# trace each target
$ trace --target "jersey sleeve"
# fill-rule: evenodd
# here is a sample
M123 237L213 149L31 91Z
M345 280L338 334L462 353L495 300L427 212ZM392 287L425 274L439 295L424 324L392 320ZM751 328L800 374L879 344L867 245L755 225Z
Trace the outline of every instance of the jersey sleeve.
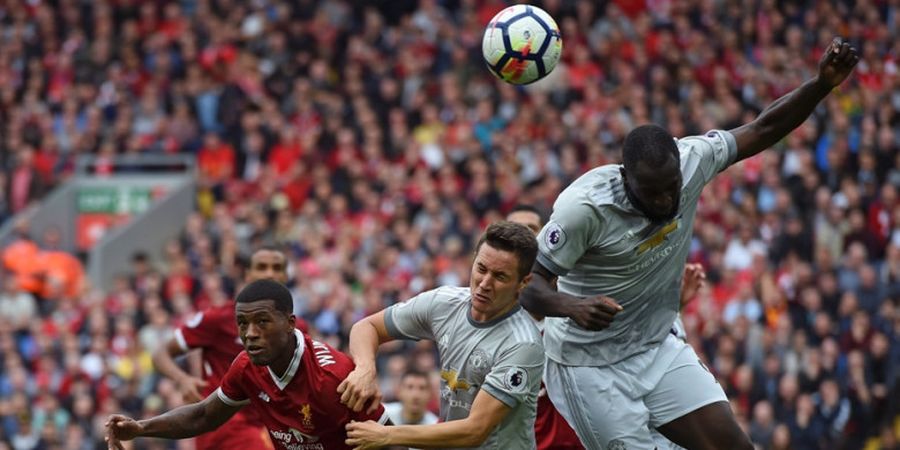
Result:
M212 346L221 341L222 336L221 332L216 323L216 317L206 312L202 311L197 313L175 330L174 336L181 349L186 352L195 349Z
M702 136L691 136L678 140L682 158L688 158L687 165L695 164L702 179L704 185L711 181L715 176L735 162L737 155L737 144L735 138L730 132L722 130L711 130Z
M420 294L404 302L390 306L385 311L385 325L389 334L396 339L411 339L415 340L426 339L434 339L432 326L435 310L438 305L438 288Z
M482 389L495 398L511 408L515 407L529 396L536 396L539 392L544 363L544 348L538 344L525 344L516 346L500 359L486 376Z
M364 410L360 412L355 412L349 409L349 417L350 421L366 421L371 420L379 423L380 424L385 424L390 418L383 404L379 404L377 410L370 414Z
M540 264L557 276L565 276L590 247L602 225L595 209L586 201L581 201L563 196L555 203L553 212L549 221L542 229L538 236L539 253L536 259Z
M235 359L223 378L218 389L214 392L221 401L230 406L243 406L250 403L249 396L247 392L245 374L249 360L245 352L241 352Z

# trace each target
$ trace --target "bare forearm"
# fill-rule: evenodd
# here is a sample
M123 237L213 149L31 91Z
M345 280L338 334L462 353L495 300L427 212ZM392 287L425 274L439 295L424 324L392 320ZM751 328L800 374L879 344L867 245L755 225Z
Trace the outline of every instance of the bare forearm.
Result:
M530 313L542 316L559 317L567 317L570 312L570 308L573 303L581 300L569 295L557 292L551 284L543 277L539 275L535 275L520 295L519 300L521 305Z
M816 77L805 82L799 87L775 101L762 112L756 120L745 126L752 127L752 140L738 145L739 159L748 158L773 145L804 122L811 114L816 107L830 92L831 88Z
M357 368L361 368L375 370L375 361L379 340L378 332L373 325L366 320L358 322L351 328L349 348L350 355L354 362Z
M221 424L211 418L205 413L205 409L199 404L191 404L176 408L161 415L149 419L138 421L141 428L140 436L173 439L181 439L193 437L211 431Z
M168 352L166 348L159 348L153 355L153 363L156 370L165 376L173 380L178 381L191 375L181 369L172 356Z
M476 447L481 445L490 434L473 430L473 424L465 420L456 420L430 425L404 425L387 427L389 445L425 448L448 447Z

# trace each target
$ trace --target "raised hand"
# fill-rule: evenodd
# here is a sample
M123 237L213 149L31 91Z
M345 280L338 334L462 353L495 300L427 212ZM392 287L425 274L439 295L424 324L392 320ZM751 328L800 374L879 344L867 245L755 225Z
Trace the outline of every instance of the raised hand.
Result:
M859 55L854 47L839 37L835 37L821 58L819 64L818 81L830 88L836 87L848 77L859 60Z
M682 284L680 304L682 308L688 304L696 295L700 288L704 285L706 278L706 274L701 264L693 263L686 265Z

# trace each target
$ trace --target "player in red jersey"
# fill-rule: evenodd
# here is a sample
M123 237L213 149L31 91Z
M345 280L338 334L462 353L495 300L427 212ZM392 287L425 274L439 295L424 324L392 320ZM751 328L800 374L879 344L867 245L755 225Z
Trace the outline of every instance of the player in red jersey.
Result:
M143 436L176 439L188 438L216 429L244 407L257 415L268 430L275 448L286 450L320 450L351 449L344 442L346 438L345 425L352 421L374 420L383 423L387 422L387 414L381 405L372 413L355 413L342 404L336 392L339 384L355 368L349 357L325 344L313 340L295 327L291 294L284 285L272 280L264 279L252 282L238 294L235 305L235 315L244 349L233 362L215 392L201 402L179 407L156 417L139 421L120 415L111 415L106 422L106 439L110 449L124 449L121 442ZM254 448L248 442L243 448Z
M175 330L175 335L153 355L153 362L158 371L176 382L185 400L191 403L200 401L214 391L238 354L243 350L234 317L234 304L230 301L224 304L212 306L200 312L185 324ZM262 422L251 414L238 413L224 426L214 431L198 436L196 440L196 450L240 450L248 448L272 449L272 444ZM245 277L247 283L262 279L271 279L285 284L288 277L286 255L281 251L273 248L263 247L253 253ZM203 378L198 378L186 372L175 362L175 358L197 349L202 350L202 362Z

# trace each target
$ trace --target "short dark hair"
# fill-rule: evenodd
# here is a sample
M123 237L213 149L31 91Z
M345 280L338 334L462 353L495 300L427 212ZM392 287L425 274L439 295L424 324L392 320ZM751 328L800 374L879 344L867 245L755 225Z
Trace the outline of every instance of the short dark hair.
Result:
M481 236L476 247L476 254L485 242L495 249L514 253L518 261L518 273L520 280L530 273L538 252L537 242L533 232L524 225L504 220L492 223Z
M293 314L293 299L289 290L282 284L270 279L261 279L250 283L241 290L236 299L236 303L250 303L258 301L270 300L274 301L275 307L278 311L288 315Z
M287 260L287 252L283 248L273 245L263 245L256 248L244 262L244 268L249 270L252 266L252 261L254 256L259 253L265 251L269 251L279 253L283 255Z
M517 212L530 212L535 214L538 216L541 223L545 222L542 212L535 207L531 205L525 204L517 204L506 214L508 215Z
M424 372L414 368L409 368L403 373L401 377L401 381L407 379L405 378L411 377L424 378L430 386L430 378L428 374Z
M623 162L625 170L630 173L636 168L638 163L643 163L652 168L662 167L670 162L674 156L675 161L681 160L677 145L672 135L667 130L657 125L649 124L637 127L627 134L623 146Z

